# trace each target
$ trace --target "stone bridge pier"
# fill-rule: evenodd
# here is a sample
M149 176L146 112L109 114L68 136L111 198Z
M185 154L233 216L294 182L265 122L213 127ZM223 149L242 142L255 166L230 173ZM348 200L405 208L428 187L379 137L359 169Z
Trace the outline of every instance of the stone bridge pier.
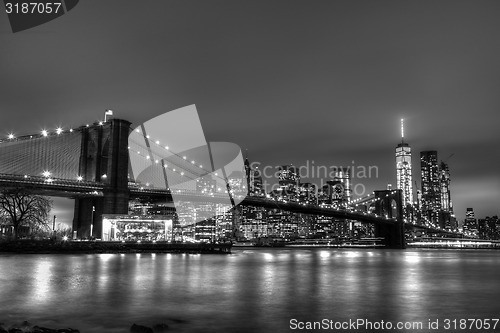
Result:
M375 214L397 219L397 222L387 223L380 223L375 225L375 237L384 237L386 247L396 249L405 249L406 247L404 222L403 217L402 190L398 189L399 190L380 190L374 192L376 200L375 203Z
M99 238L102 232L102 214L127 214L129 198L128 181L129 160L128 145L128 137L130 129L130 122L119 119L112 119L101 126L94 126L83 130L79 171L84 180L104 183L103 197L76 198L73 223L73 230L77 232L77 237L82 238L91 236Z

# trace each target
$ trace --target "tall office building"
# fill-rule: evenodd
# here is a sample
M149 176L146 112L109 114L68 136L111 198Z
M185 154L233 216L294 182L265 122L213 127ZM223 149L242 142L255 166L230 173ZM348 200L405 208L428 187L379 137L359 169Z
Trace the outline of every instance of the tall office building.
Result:
M300 177L299 170L297 167L290 165L285 165L280 167L278 173L277 172L279 187L282 195L284 199L291 201L298 201L299 191Z
M441 196L440 173L438 165L438 158L437 151L423 151L420 153L421 165L421 179L422 191L421 208L422 216L427 219L427 220L436 224L439 222L439 212L441 209Z
M264 191L262 174L258 168L258 167L254 170L253 171L253 175L252 194L256 196L261 196L265 195Z
M447 163L441 161L440 168L440 177L441 199L441 207L443 211L453 214L453 207L451 198L450 187L450 181L451 183L449 167Z
M252 167L247 157L245 160L244 166L246 183L247 195L254 196L261 196L265 195L262 175L257 166L254 170Z
M240 195L247 195L248 193L247 182L246 182L242 171L234 171L228 176L228 180L229 186L233 194ZM217 190L220 191L219 187Z
M343 169L336 170L335 173L334 177L334 181L338 181L342 186L344 190L342 194L342 199L345 203L346 204L350 204L352 195L351 182L351 175L350 171L352 171L348 168L341 168Z
M478 231L478 227L477 222L473 208L467 208L466 213L466 217L463 226L463 231L471 233L473 235L477 235Z
M247 195L253 195L253 180L254 174L252 169L251 168L250 163L248 159L248 157L245 158L244 166L246 183L247 183L246 190L247 188Z
M397 189L401 189L403 194L403 205L405 208L409 205L413 204L412 176L411 153L411 148L408 143L404 142L404 121L402 118L401 123L401 136L402 140L400 144L396 147L395 153L396 159L397 183Z

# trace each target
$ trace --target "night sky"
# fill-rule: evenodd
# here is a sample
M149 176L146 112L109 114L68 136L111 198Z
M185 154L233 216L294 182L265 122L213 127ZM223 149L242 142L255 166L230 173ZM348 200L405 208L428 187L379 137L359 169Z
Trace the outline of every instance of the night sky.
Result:
M0 135L37 133L43 128L79 126L103 118L105 108L114 110L116 117L127 119L137 125L164 112L196 103L207 140L234 142L248 152L249 160L271 166L291 163L298 165L351 166L378 166L379 173L368 179L353 179L354 183L363 184L368 192L396 183L394 148L400 141L400 118L406 118L405 138L413 150L413 176L420 184L419 155L421 150L438 150L439 158L450 163L452 199L457 217L463 219L467 207L474 207L477 217L499 214L500 184L500 1L494 1L215 1L170 1L84 0L64 16L36 28L12 34L5 12L0 13ZM72 224L72 201L58 198L53 213L58 215L59 221Z

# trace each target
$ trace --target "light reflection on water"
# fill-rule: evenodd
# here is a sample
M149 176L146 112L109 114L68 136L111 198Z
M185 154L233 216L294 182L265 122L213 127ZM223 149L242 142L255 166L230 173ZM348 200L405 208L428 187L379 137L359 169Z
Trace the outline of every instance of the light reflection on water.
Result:
M105 332L127 332L133 322L146 325L165 322L176 332L289 332L289 319L295 318L301 321L313 321L325 318L341 321L364 318L374 321L421 321L427 323L427 319L496 318L500 312L498 273L500 252L477 250L402 250L282 249L236 249L232 255L143 254L49 255L0 255L0 322L15 322L27 319L40 325L78 328L82 333Z

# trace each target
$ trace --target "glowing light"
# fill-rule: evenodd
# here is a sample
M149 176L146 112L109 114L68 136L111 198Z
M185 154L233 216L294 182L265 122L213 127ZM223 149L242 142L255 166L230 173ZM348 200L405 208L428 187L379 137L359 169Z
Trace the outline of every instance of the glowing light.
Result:
M69 131L71 134L73 131L72 127Z
M69 240L68 239L68 237L67 236L63 236L62 240L65 241Z
M59 127L56 129L56 132L58 135L62 133L63 131L63 129Z
M164 147L166 148L164 149L169 150L169 147L167 146Z
M99 125L101 125L102 127L103 123L102 121L101 121L99 121Z
M404 138L404 119L401 119L401 137Z
M42 132L42 136L46 137L47 135L48 137L48 131L46 130L42 130L41 134Z
M42 175L47 178L48 177L52 176L51 175L51 172L47 170L46 170L44 171L43 171Z
M83 179L83 177L82 176L78 176L77 179L77 181L82 181Z
M134 130L138 133L140 133L140 130L138 129Z
M185 161L187 157L185 156L183 156L183 158Z
M160 144L160 141L156 140L158 141L154 142L158 145Z
M15 138L14 134L11 133L8 135L8 139L14 139Z
M103 174L101 177L101 178L106 179L107 178L107 174Z

